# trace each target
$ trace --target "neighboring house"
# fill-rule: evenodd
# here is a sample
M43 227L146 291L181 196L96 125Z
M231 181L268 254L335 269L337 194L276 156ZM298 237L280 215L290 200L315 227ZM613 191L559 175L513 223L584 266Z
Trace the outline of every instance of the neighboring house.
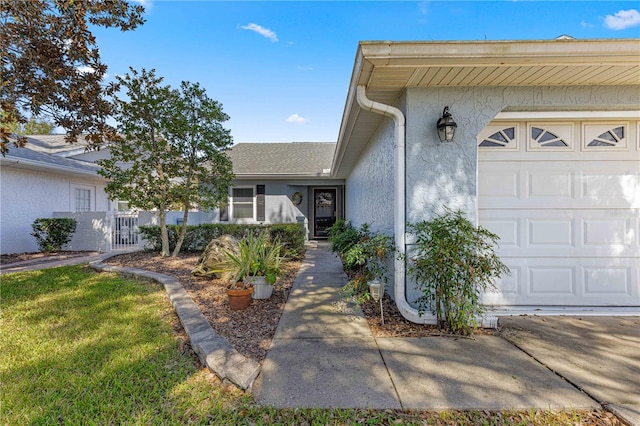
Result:
M560 40L546 41L440 42L362 42L357 52L332 169L332 177L345 179L345 215L355 226L368 222L373 230L394 234L399 251L411 252L413 239L406 231L405 223L431 219L444 205L464 211L469 218L501 236L499 254L512 273L498 283L500 291L485 295L486 304L534 311L537 307L598 307L609 306L640 307L640 40ZM406 318L423 323L412 303L419 295L405 273L402 262L396 261L392 293ZM458 127L453 142L440 142L435 126L447 105Z
M344 217L344 180L331 177L331 167L336 143L241 143L234 146L228 153L232 161L235 179L230 190L228 208L223 211L221 216L223 220L242 223L288 223L307 222L309 238L327 238L327 230L336 220Z
M38 250L35 238L29 234L33 231L31 225L35 219L53 217L55 212L66 212L68 216L74 213L83 213L88 221L78 223L78 233L85 233L85 240L89 238L94 241L72 240L70 249L109 249L103 245L95 242L94 226L106 220L103 212L112 210L112 205L104 191L107 182L96 173L99 168L93 163L94 158L83 162L85 148L82 144L72 145L64 143L64 135L43 135L36 138L29 137L26 148L12 147L7 155L0 158L0 192L1 196L0 231L0 253L34 252Z

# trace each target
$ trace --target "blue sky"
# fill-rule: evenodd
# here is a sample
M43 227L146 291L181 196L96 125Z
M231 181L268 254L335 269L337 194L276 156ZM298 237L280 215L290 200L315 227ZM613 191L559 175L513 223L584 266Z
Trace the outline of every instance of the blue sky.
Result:
M127 73L129 67L153 69L175 88L183 80L201 83L210 97L222 103L224 111L232 118L224 124L231 132L235 142L277 142L336 141L358 43L362 40L382 40L407 41L552 39L564 34L579 38L640 38L640 8L636 1L388 1L322 1L318 2L286 1L273 2L175 1L144 0L146 23L133 32L99 29L94 30L103 60L109 67L108 76Z

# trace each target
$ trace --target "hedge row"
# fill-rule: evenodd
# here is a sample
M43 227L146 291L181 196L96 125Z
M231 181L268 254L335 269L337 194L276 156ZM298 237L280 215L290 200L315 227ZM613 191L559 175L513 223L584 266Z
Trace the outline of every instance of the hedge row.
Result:
M249 233L257 235L266 229L271 239L278 239L284 244L285 250L282 255L288 258L299 259L304 255L305 232L301 224L283 224L261 225L235 224L200 224L200 225L187 225L187 232L181 250L185 252L201 252L211 240L226 234L231 235L239 239L244 237ZM148 241L147 248L153 251L161 251L162 244L159 226L140 226L140 236ZM181 227L176 225L167 225L170 249L173 250L176 244Z

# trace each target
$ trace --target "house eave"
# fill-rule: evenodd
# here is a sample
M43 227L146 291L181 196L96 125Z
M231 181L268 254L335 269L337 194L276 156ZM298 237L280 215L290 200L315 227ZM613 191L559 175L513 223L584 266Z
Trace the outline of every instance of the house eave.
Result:
M21 158L8 156L0 158L0 165L4 168L15 168L19 169L52 173L59 173L83 177L89 177L104 180L96 171L86 170L47 163Z
M251 180L260 179L276 180L299 179L325 179L332 178L332 175L328 173L315 173L299 174L291 173L293 174L281 173L255 173L249 174L235 173L235 179L253 179Z
M344 178L349 172L372 135L384 118L378 115L362 111L355 100L355 90L358 85L366 86L368 95L373 101L395 106L406 88L459 87L532 87L555 86L593 86L600 85L635 86L640 84L640 40L634 39L560 40L411 42L367 41L359 43L332 165L332 176Z

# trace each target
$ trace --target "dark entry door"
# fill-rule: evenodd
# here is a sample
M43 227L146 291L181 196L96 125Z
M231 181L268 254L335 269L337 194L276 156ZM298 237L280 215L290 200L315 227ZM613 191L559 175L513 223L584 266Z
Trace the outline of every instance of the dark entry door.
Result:
M331 188L325 189L319 188L313 190L314 194L314 238L324 238L328 237L328 228L334 224L336 220L336 198L337 192L335 188Z

